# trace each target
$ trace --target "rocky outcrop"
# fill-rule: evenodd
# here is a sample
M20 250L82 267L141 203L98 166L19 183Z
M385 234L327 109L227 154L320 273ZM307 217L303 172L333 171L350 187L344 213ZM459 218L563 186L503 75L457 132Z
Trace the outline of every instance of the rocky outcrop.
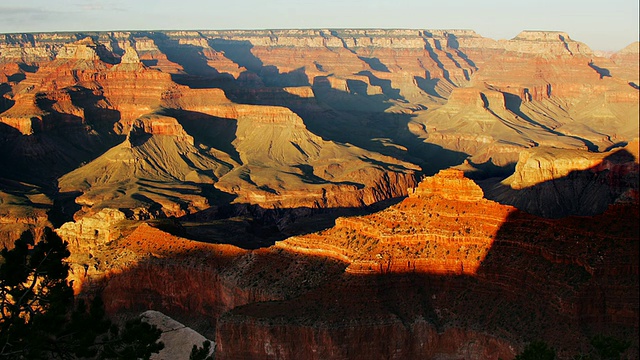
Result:
M511 357L514 348L532 336L563 345L567 355L578 350L586 339L580 338L585 326L593 331L638 331L635 325L637 300L622 293L637 294L637 228L622 225L618 217L625 211L630 222L638 217L636 205L615 206L601 216L589 218L579 217L556 220L545 220L484 199L480 188L457 171L449 170L424 181L406 200L381 212L362 217L338 219L334 228L276 243L278 248L313 256L333 257L349 264L342 282L326 286L294 300L264 304L251 304L231 310L220 319L218 338L218 356L231 359L277 354L283 358L312 357L384 358L393 354L408 358L421 358L439 355L445 358L465 349L465 339L476 338L478 346L463 358ZM366 336L355 328L387 338L397 339L398 348L386 342L356 349L350 344L363 343L354 339ZM447 338L460 341L450 347L427 335L434 329L440 334L451 332L458 334ZM242 341L239 335L247 330L259 335L265 347L258 347ZM614 237L594 242L594 234L601 234L603 228ZM483 334L453 330L462 325ZM597 310L594 305L604 300L607 305ZM302 339L315 339L319 336L326 340L317 342ZM409 334L418 333L425 337L411 338ZM512 327L515 318L518 323L526 326ZM245 349L239 354L232 349ZM289 343L306 345L293 347Z
M51 209L52 203L51 199L42 193L40 189L23 184L19 184L0 178L0 248L12 248L15 241L25 232L30 232L34 237L34 239L39 239L42 233L44 227L52 227L47 212Z
M594 215L604 212L609 205L619 201L626 201L630 198L637 197L638 191L638 143L636 139L625 147L602 153L593 153L584 151L548 148L541 147L522 152L513 174L499 184L493 184L488 180L484 186L489 198L515 206L519 209L535 214L550 217L561 217L569 215Z
M164 344L164 348L158 353L152 355L150 359L157 360L182 359L186 359L190 356L193 346L202 347L204 342L209 340L194 330L165 315L157 311L149 310L144 312L140 315L143 321L155 326L162 331L159 341ZM215 349L215 344L211 344L211 349Z
M631 226L639 217L637 204L618 204L596 217L575 217L553 220L536 217L483 198L482 189L458 170L447 170L425 180L400 203L370 215L337 219L334 227L315 233L289 238L270 248L250 251L227 245L200 243L181 238L145 224L132 230L126 221L112 227L120 228L122 237L96 246L89 257L74 259L73 278L82 291L101 291L109 313L157 309L185 322L216 342L216 358L234 359L276 356L283 358L337 358L374 359L395 356L410 359L426 357L484 359L510 358L529 341L540 338L555 346L563 345L563 355L571 356L589 341L584 333L637 334L638 282L637 227ZM180 233L180 227L171 222L157 225Z
M316 234L290 238L275 245L285 249L307 253L315 253L316 249L325 256L331 256L350 263L347 272L355 273L425 272L447 274L475 274L490 249L497 232L514 208L503 206L484 199L482 189L470 180L459 170L443 170L435 176L422 180L418 187L409 191L409 197L399 204L366 217L337 218L335 227ZM477 218L483 218L482 224L477 224Z
M118 210L106 208L92 216L85 217L75 222L68 222L63 224L56 232L62 239L68 242L75 252L83 253L90 253L100 247L120 237L121 233L116 225L126 218L124 213Z

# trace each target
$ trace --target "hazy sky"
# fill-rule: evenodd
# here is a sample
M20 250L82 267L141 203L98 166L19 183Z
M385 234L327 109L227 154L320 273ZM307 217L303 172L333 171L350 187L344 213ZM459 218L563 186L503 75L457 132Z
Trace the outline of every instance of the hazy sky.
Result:
M587 43L591 48L601 50L618 50L638 39L639 29L638 20L639 0L484 0L278 0L63 0L0 0L13 5L0 4L0 33L21 32L112 30L209 29L273 29L296 28L400 28L423 29L473 29L481 35L497 39L510 39L523 30L553 30L566 31L573 39Z

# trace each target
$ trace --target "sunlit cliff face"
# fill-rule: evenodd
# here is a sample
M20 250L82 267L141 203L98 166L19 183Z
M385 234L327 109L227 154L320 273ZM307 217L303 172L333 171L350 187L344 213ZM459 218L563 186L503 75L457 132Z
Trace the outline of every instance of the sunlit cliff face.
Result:
M493 359L511 357L530 334L537 334L552 343L559 338L568 350L582 347L581 333L584 326L614 331L633 331L637 308L638 250L638 228L629 221L638 219L637 206L618 204L599 216L545 219L484 199L480 187L457 170L446 170L423 180L402 202L370 215L338 218L334 227L319 232L291 237L268 248L250 251L227 245L192 242L144 224L132 229L119 222L123 237L90 247L91 258L74 258L73 276L80 291L102 291L108 310L116 312L156 308L177 316L208 322L210 336L218 341L218 356L228 359L261 356L277 350L284 358L326 356L349 352L352 358L370 358L385 354L402 354L406 359L438 355ZM377 340L391 336L400 342L377 341L372 348L356 348L357 340L370 335Z
M501 226L515 209L484 199L482 189L458 170L445 170L434 176L423 180L417 188L410 190L409 197L397 205L366 217L344 218L337 219L334 227L325 231L300 237L293 237L276 245L285 249L312 252L314 248L349 262L346 272L364 274L410 272L420 272L436 274L475 274L488 252Z
M378 358L509 359L530 340L543 339L563 349L569 359L597 332L638 338L638 141L638 45L610 58L600 58L584 45L558 32L526 32L507 42L483 38L471 31L365 30L284 30L280 31L199 31L0 35L0 230L8 246L24 229L37 233L56 220L57 232L70 243L73 286L79 296L101 293L108 311L114 315L156 309L191 322L217 343L217 359L279 358L286 359L373 359ZM395 198L399 202L367 215L337 217L347 211ZM309 214L322 214L335 223L320 229ZM277 239L261 233L266 228L278 233ZM416 181L421 172L435 176ZM474 182L464 174L482 174Z

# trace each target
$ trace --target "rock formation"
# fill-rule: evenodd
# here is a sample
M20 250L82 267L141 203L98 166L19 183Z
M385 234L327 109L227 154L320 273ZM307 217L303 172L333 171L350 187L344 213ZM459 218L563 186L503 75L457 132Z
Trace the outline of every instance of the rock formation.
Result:
M141 318L146 322L155 326L163 332L159 340L164 344L164 348L158 353L151 356L152 360L186 359L190 356L193 345L202 347L206 338L192 329L157 311L149 310L141 314ZM211 348L215 349L215 343Z
M201 331L217 343L216 358L399 358L486 359L509 358L527 342L539 338L562 348L562 357L575 354L592 334L632 335L633 355L637 355L638 311L638 137L638 43L606 58L561 32L525 31L510 40L494 41L469 30L320 30L142 31L0 35L0 235L6 247L25 230L38 235L43 226L54 226L72 248L72 278L76 292L102 292L109 313L158 309ZM367 215L335 218L340 214L393 199L397 204ZM462 170L472 173L478 184L465 177ZM332 223L320 232L318 224Z
M636 138L623 148L617 148L608 152L594 153L583 151L540 147L521 152L514 174L498 184L494 184L491 180L484 182L488 197L501 202L510 204L530 213L548 217L561 217L569 215L594 215L604 212L610 203L627 202L638 197L639 187L638 142Z
M329 358L371 359L395 356L411 359L430 357L484 359L510 358L529 341L540 338L562 350L562 356L571 356L585 346L589 334L604 333L637 339L638 280L638 210L637 203L615 205L596 217L571 217L554 220L540 218L483 198L481 188L457 170L447 170L424 180L404 201L371 215L338 219L335 226L321 232L289 238L269 248L249 251L226 245L199 243L180 238L145 224L123 232L123 236L93 252L85 267L74 268L74 278L84 291L101 291L109 312L155 309L189 321L197 328L210 328L206 335L216 342L216 358L233 359L275 356L282 358Z
M638 268L637 255L638 228L619 221L619 215L626 213L630 222L638 218L637 205L612 207L607 213L594 218L570 218L552 221L532 216L482 198L482 190L459 172L447 171L426 180L401 203L375 214L363 217L339 219L335 227L319 233L291 238L277 244L278 248L295 252L333 257L347 263L346 273L340 282L326 285L299 298L279 302L249 304L232 310L219 321L218 356L227 359L276 354L284 358L306 357L382 358L395 355L405 358L443 357L486 358L511 357L509 347L537 337L563 348L566 356L583 346L583 331L635 331ZM259 348L238 335L248 331L259 336L259 344L269 344ZM353 344L380 338L393 338L393 342L369 343L366 347L355 349ZM604 228L616 238L594 240ZM476 347L469 347L469 338L477 339ZM607 303L598 310L593 306ZM443 337L452 341L446 346Z

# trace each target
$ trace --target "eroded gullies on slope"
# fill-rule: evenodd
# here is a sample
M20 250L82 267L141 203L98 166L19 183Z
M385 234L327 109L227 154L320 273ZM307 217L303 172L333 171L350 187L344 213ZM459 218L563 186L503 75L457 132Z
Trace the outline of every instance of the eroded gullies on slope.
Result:
M0 134L2 231L8 245L21 231L73 219L58 230L78 249L73 275L90 289L112 279L105 289L111 311L160 307L180 316L193 310L215 324L222 313L220 330L206 335L218 339L219 357L234 357L229 349L245 348L247 357L277 351L303 358L314 354L400 354L407 357L450 356L508 357L530 335L565 340L577 348L594 329L634 331L637 303L637 229L611 219L628 218L637 223L637 213L619 204L597 218L542 220L482 198L482 196L550 217L602 213L610 203L637 199L638 72L636 44L609 58L600 57L562 32L524 32L510 41L493 41L469 31L365 30L292 30L0 35ZM386 210L359 217L337 217L380 201L410 195ZM444 172L416 187L419 173L431 174L465 161L459 168L481 180L482 191L458 172ZM223 245L193 243L158 229L182 236L255 248L288 238L267 250L247 251ZM370 335L398 340L364 349L349 347ZM290 333L322 339L323 345L292 346L301 342ZM249 330L262 340L251 344L241 335ZM160 229L138 224L144 219ZM486 177L510 174L506 180Z
M75 260L74 281L86 290L102 289L107 307L112 313L157 308L205 332L216 341L219 358L257 357L269 355L267 344L279 349L281 357L331 357L341 353L352 358L376 358L382 355L400 354L408 359L434 356L492 358L513 356L514 349L535 338L542 338L568 354L578 352L591 335L604 332L631 339L637 317L638 231L636 224L619 219L638 220L637 201L612 206L603 214L593 217L571 217L553 220L537 217L482 198L482 190L459 171L449 169L423 181L403 202L367 216L339 218L334 227L321 232L289 238L269 248L250 251L226 245L200 243L173 236L143 223L134 230L123 230L120 238L84 249L93 257ZM354 345L364 343L370 344L363 348ZM392 342L374 340L393 338Z

